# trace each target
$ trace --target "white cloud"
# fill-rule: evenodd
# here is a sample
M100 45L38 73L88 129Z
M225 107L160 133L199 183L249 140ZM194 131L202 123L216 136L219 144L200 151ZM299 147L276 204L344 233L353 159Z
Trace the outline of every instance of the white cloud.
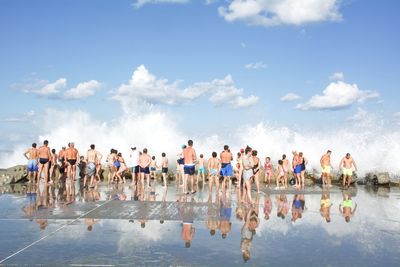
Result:
M366 100L379 97L379 93L375 91L365 90L360 90L356 84L350 84L340 81L329 83L322 95L315 95L306 103L297 105L297 108L303 110L320 110L339 109L348 107L357 102L362 103Z
M72 88L65 92L64 97L67 99L79 99L88 97L94 95L96 90L98 90L102 85L101 83L95 80L90 80L90 81L79 83L76 87Z
M296 100L302 98L298 95L293 93L289 93L285 95L280 98L281 101L283 102L287 102Z
M35 89L30 92L32 92L36 94L44 96L57 94L58 93L60 92L60 89L62 89L66 87L67 80L65 78L61 78L56 81L52 83L47 83L46 85L39 89Z
M268 66L264 63L260 61L260 62L246 64L245 67L247 69L263 69L267 67Z
M188 0L137 0L136 2L132 4L135 8L140 8L144 6L144 5L151 4L161 4L159 3L168 4L182 4L187 3L190 1Z
M14 122L18 123L23 122L27 122L35 115L35 111L33 110L31 110L23 114L19 117L12 117L4 119L5 122Z
M335 73L334 73L330 76L329 77L330 80L335 81L344 81L344 76L343 72L337 72Z
M356 113L352 116L348 118L348 120L353 121L362 121L366 119L367 117L368 112L364 109L362 108L358 108Z
M243 89L236 88L232 77L229 75L222 79L215 79L210 82L197 82L183 89L179 89L180 81L170 82L166 79L157 79L155 75L151 74L143 64L134 71L130 81L126 84L122 84L116 91L113 99L121 102L126 109L135 104L155 104L159 103L163 104L172 105L182 104L196 99L202 96L208 95L211 102L217 105L226 103L235 108L242 108L257 104L258 98L254 96L246 97L243 96Z
M278 1L264 0L233 0L226 6L220 6L218 10L220 15L227 21L232 22L237 20L242 21L250 25L275 26L283 24L294 25L300 25L310 23L325 21L340 21L342 17L338 9L340 1L338 0L282 0Z

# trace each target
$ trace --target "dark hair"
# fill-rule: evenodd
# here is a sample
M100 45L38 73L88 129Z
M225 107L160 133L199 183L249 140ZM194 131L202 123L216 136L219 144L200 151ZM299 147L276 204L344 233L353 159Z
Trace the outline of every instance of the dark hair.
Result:
M216 232L215 229L211 229L213 230L210 230L210 234L211 236L215 235Z
M216 152L212 152L212 157L216 158L217 157L217 153Z
M185 248L190 248L191 244L191 242L190 241L186 241L185 244Z
M116 154L121 157L122 155L121 151L120 153Z
M155 160L155 156L152 156L152 160Z
M162 155L162 157L165 157L166 155L167 154L163 152Z
M191 146L193 145L193 141L192 140L188 140L188 145Z
M278 160L278 164L281 165L283 164L283 161L282 160Z
M245 150L245 154L247 154L247 153L252 151L251 147L247 146L246 146Z
M331 153L333 151L329 150L328 149L327 153Z
M222 239L225 239L227 236L227 234L225 233L222 234Z
M141 222L141 228L145 228L145 222Z
M163 224L164 222L164 220L160 220L160 224Z
M257 150L253 150L252 152L252 156L257 156L258 152L257 154Z
M282 160L286 159L286 154L283 154L282 156Z
M44 140L43 144L46 145L48 145L49 141L48 140Z
M346 156L350 156L350 153L347 153Z
M90 147L91 149L95 149L95 145L93 144L91 144Z
M203 154L200 154L200 158L203 158Z
M266 157L266 159L271 160L271 158L270 157Z
M147 148L144 148L143 151L143 153L147 153Z
M52 149L51 152L54 153L57 151L54 149Z
M37 146L36 142L35 144L34 142L32 145L33 148L36 148Z
M114 151L113 147L110 151L110 153L113 153Z
M299 152L299 156L302 157L303 157L303 152Z
M229 148L229 146L228 145L224 145L224 150L228 150Z
M237 154L238 157L241 157L241 153L239 151Z

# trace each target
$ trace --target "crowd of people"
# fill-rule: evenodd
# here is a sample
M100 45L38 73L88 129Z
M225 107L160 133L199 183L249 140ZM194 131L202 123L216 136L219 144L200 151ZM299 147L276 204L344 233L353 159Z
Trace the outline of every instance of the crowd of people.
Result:
M228 145L224 145L222 153L212 152L209 159L205 158L203 154L198 155L193 147L193 141L189 140L178 155L176 162L176 180L184 194L196 193L194 185L198 183L200 178L204 185L208 179L209 190L215 186L217 190L232 189L233 179L237 186L243 189L251 202L251 193L252 185L255 184L257 192L260 192L260 180L262 179L267 187L271 186L272 180L276 181L276 189L288 187L289 174L293 173L294 187L301 189L305 188L305 174L308 161L302 152L294 151L291 163L285 154L274 164L268 155L264 162L260 159L256 150L248 146L238 152L235 160ZM55 149L50 149L49 143L46 139L38 149L36 142L23 154L28 160L27 166L29 181L39 183L43 174L44 184L51 183L57 178L65 177L67 187L74 181L79 169L79 175L83 180L84 187L95 187L100 181L100 174L103 156L92 144L84 156L80 156L73 142L68 143L68 147L63 147L57 154ZM169 160L165 153L161 153L161 161L159 165L154 155L150 156L146 147L140 152L136 147L132 147L128 162L118 150L112 148L106 159L108 174L108 183L126 183L126 176L128 172L134 187L138 182L147 184L147 189L151 189L151 177L155 178L160 169L164 187L166 187L169 173ZM339 163L339 167L342 171L344 188L351 185L353 172L357 170L357 164L348 152ZM331 187L331 153L329 149L320 159L322 184ZM264 176L260 177L262 169Z

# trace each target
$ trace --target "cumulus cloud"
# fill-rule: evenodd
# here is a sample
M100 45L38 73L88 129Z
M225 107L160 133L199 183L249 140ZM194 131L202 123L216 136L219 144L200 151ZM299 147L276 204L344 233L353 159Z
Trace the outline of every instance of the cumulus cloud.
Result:
M329 83L322 95L314 95L307 103L299 104L296 108L303 110L329 110L340 109L348 107L357 102L362 103L367 100L379 97L379 93L375 91L365 90L360 90L356 84L350 84L340 81Z
M343 72L337 72L335 73L334 73L330 76L329 77L330 80L335 81L344 81L344 76Z
M339 0L283 0L279 1L263 0L233 0L226 6L220 6L218 10L220 15L227 21L231 22L239 20L251 25L270 26L275 26L283 24L292 25L299 25L324 21L340 21L342 17L339 11Z
M27 112L18 117L11 117L4 119L5 122L9 122L18 123L28 122L33 116L34 118L35 112L34 110L31 110Z
M116 91L112 99L116 100L121 102L126 109L135 104L141 104L145 103L150 104L157 104L177 105L192 101L202 96L209 96L209 100L216 105L227 103L234 108L242 108L257 104L258 97L252 95L248 97L244 97L243 89L236 88L232 77L229 75L222 79L215 79L209 82L197 82L183 89L179 88L181 81L170 82L166 79L159 79L154 75L150 73L143 64L134 71L132 76L127 84L122 84Z
M64 97L67 99L80 99L88 97L94 95L96 90L100 89L102 85L101 83L95 80L90 80L90 81L79 83L76 87L72 88L65 92Z
M293 93L289 93L285 95L280 98L281 101L284 102L288 102L296 100L302 98L298 95Z
M67 84L67 79L63 78L61 78L51 83L49 81L45 80L36 79L30 80L24 84L12 84L11 87L13 89L19 90L25 93L33 93L40 96L46 96L55 95L59 93L61 89L65 88Z
M263 69L267 67L267 65L265 63L261 62L258 62L254 63L250 63L245 65L245 68L248 69Z
M144 5L151 4L161 4L159 3L168 4L182 4L187 3L190 1L188 0L137 0L136 2L132 4L135 8L140 8L144 6Z

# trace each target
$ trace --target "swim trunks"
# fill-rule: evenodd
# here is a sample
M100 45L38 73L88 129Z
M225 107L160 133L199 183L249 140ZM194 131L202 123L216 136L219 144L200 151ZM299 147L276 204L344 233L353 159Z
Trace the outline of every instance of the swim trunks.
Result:
M72 166L74 166L75 165L77 160L75 159L68 159L67 162Z
M204 174L205 173L205 169L204 166L202 166L198 168L198 174Z
M330 174L331 172L331 166L326 166L328 165L322 167L322 173Z
M353 174L353 170L350 168L342 168L342 172L344 176L352 176Z
M302 170L301 168L301 164L297 165L296 166L294 169L294 173L296 174L300 174Z
M150 174L150 172L149 167L145 167L145 168L140 167L140 173L149 174Z
M217 175L217 169L210 169L210 174L213 176Z
M343 203L342 204L343 208L352 208L352 200L350 199L346 200L343 200Z
M155 172L156 171L156 167L150 167L150 171Z
M118 160L115 160L114 163L114 167L119 168L121 164L120 163Z
M35 159L31 159L30 161L29 159L27 166L28 172L37 172L38 170L37 160Z
M331 202L330 199L321 199L320 204L321 207L324 208L329 208L331 206Z
M136 175L137 174L140 172L140 168L139 165L133 167L133 171Z
M249 181L254 174L253 171L253 169L248 169L250 170L243 170L243 179L247 181Z
M92 162L90 162L86 165L85 170L85 175L89 176L89 177L94 175L96 171L96 167L94 163Z
M164 174L168 173L168 168L163 167L162 169L162 173L166 173Z
M39 158L39 163L41 164L45 164L49 162L49 159L47 158Z
M231 176L233 176L233 169L231 164L229 163L223 163L222 162L221 167L220 175L224 177Z
M195 166L193 165L184 165L184 174L190 175L194 175L195 171Z

